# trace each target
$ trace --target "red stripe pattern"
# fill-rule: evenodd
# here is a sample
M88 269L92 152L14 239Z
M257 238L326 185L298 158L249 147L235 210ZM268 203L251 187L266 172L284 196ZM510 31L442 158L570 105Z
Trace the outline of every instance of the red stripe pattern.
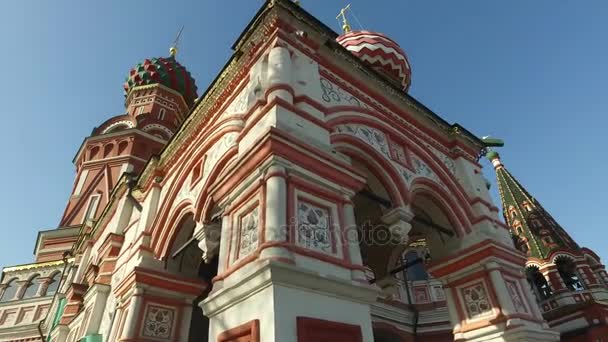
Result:
M368 31L353 31L342 35L337 38L336 41L362 60L369 64L375 69L389 76L397 79L407 92L411 83L411 68L405 52L401 49L397 43L384 35L380 33Z

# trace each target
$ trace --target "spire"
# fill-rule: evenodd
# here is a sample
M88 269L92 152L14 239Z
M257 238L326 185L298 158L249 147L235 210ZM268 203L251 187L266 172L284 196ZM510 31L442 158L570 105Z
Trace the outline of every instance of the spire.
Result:
M569 235L542 206L512 175L505 167L501 161L498 152L490 151L485 155L492 163L496 171L498 187L503 208L503 213L506 223L510 226L515 246L531 257L542 259L547 258L552 251L559 249L580 250L579 246L575 243Z

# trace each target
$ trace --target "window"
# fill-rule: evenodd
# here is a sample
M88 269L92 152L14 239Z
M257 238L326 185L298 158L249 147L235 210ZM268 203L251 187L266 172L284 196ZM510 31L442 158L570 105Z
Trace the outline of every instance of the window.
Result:
M542 236L542 241L545 246L549 246L553 244L554 244L553 239L549 236L544 236L543 238Z
M517 220L513 222L513 228L514 228L517 235L519 235L523 232L523 228L521 222Z
M141 106L137 108L137 113L135 114L139 115L144 113L145 106Z
M73 196L79 196L81 192L85 182L88 175L89 170L88 169L84 169L81 173L78 179L78 182L74 191Z
M99 202L101 195L99 194L94 194L96 195L91 195L87 209L83 221L83 223L87 221L88 220L93 220L95 216Z
M581 291L585 289L582 282L576 271L576 265L573 260L567 257L562 256L557 258L555 263L558 269L560 276L568 288L573 291Z
M518 215L516 210L514 206L510 206L508 210L512 219L516 218Z
M23 298L31 298L35 296L36 296L38 290L40 285L39 282L39 275L35 275L29 282L26 286L25 293L24 291Z
M165 116L165 109L163 108L161 108L159 112L158 119L160 120L164 120Z
M58 271L52 278L52 279L48 286L46 291L46 295L53 295L57 292L59 285L61 275Z
M7 283L7 286L4 291L1 298L0 297L0 302L5 302L13 300L18 290L18 285L15 279L14 279Z
M427 280L428 276L423 263L419 256L417 251L410 251L405 254L404 261L410 265L405 271L406 280L410 281Z
M522 204L526 211L530 212L532 211L532 207L529 202L525 201L526 202L522 202L524 203Z
M526 277L533 291L536 295L540 302L541 301L547 299L552 296L552 291L544 275L540 272L538 268L534 266L526 268Z

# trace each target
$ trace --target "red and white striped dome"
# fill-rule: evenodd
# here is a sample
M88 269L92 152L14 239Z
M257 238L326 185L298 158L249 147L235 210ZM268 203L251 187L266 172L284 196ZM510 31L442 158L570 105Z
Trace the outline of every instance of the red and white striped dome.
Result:
M349 32L339 36L336 41L362 60L369 64L375 69L395 78L400 82L406 92L411 84L411 68L405 52L401 49L397 43L380 33L362 30Z

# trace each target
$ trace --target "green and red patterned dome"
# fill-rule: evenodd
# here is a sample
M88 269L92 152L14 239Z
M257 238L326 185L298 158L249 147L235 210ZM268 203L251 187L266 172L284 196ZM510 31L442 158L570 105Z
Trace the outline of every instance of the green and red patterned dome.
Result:
M129 94L130 90L138 86L156 84L161 84L180 93L184 98L189 107L197 97L197 88L194 79L184 66L177 62L174 56L147 59L140 63L130 70L129 74L124 84L125 96Z

